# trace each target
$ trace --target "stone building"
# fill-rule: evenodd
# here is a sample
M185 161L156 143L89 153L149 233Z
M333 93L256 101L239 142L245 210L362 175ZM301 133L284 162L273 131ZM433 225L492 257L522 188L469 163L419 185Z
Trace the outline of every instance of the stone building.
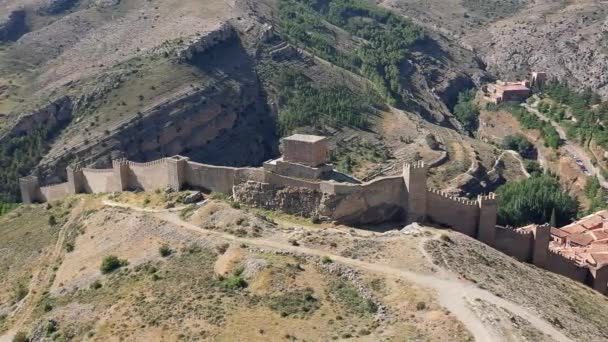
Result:
M487 85L485 95L490 101L496 104L512 101L518 102L525 101L531 94L530 85L528 81L507 82L503 81L497 81L496 83Z

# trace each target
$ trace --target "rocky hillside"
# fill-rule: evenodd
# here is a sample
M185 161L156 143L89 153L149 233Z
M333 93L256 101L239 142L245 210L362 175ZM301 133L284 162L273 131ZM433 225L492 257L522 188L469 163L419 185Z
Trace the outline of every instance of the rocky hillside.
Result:
M365 177L383 172L380 163L394 159L399 163L417 157L413 154L395 155L407 139L402 135L385 140L384 120L392 105L412 116L449 128L460 128L449 112L460 90L477 85L488 76L473 53L430 31L425 31L408 21L363 1L338 2L343 6L338 18L328 11L327 2L319 1L319 7L292 0L270 1L206 1L204 6L194 1L159 1L124 0L120 1L11 1L4 4L0 56L0 139L3 143L0 158L3 197L13 201L17 199L17 178L35 169L46 184L64 179L63 169L70 164L78 163L95 167L107 166L111 159L123 157L142 162L177 153L187 155L198 161L230 165L257 165L278 153L278 137L296 130L312 131L333 136L338 148L334 159L346 171L359 173ZM383 46L382 55L393 57L386 60L371 58L371 43ZM363 154L341 148L354 138L363 149ZM320 38L320 45L299 34L303 29ZM284 91L301 87L306 91ZM353 15L349 9L363 9ZM380 40L374 43L375 32Z
M479 56L487 66L487 70L499 77L505 79L525 76L531 70L545 71L551 76L566 80L579 88L590 87L604 96L608 96L608 53L605 48L608 31L607 17L608 9L604 2L596 0L564 1L560 0L489 0L485 1L473 0L451 1L388 0L381 2L383 6L394 9L428 28L438 31L460 45L469 49Z
M444 341L447 335L454 341L486 340L499 341L600 341L606 338L602 323L608 310L607 300L589 289L570 280L518 262L461 234L413 225L402 231L375 232L325 224L314 224L299 217L242 207L218 197L198 207L181 203L186 193L126 193L108 197L82 196L49 205L21 207L0 218L0 282L0 341L10 341L13 336L29 337L31 341L54 340L105 340L119 338L135 341L168 340L326 340L397 341L402 339ZM162 210L169 203L176 207Z

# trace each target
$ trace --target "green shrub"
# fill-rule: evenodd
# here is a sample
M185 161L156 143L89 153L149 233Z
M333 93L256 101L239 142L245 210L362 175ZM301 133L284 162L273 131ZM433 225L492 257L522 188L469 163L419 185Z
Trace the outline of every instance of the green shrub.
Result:
M333 260L328 256L323 256L321 260L322 263L324 264L328 264L333 263Z
M18 205L14 203L4 203L0 201L0 216L2 216L6 214L16 208Z
M24 332L17 332L13 338L13 342L29 342L29 339L26 333Z
M57 223L56 217L54 215L50 215L48 219L48 224L51 226L55 226Z
M418 302L416 305L416 310L421 311L426 309L427 307L425 302Z
M103 285L102 284L99 280L97 280L93 282L90 286L91 289L96 290L102 288Z
M162 245L159 249L159 253L162 257L166 257L170 256L173 252L173 250L167 245Z
M347 310L353 313L361 315L372 314L376 313L378 309L376 303L369 299L363 298L354 286L345 280L341 279L331 285L331 292L339 303Z
M244 278L240 275L233 275L229 277L222 280L222 284L225 288L232 289L239 289L247 287L248 285Z
M19 282L14 288L13 291L13 297L16 302L20 301L28 295L29 291L28 287L23 283Z
M537 161L529 160L524 160L524 166L526 170L530 175L534 177L539 176L543 173L543 171L540 165Z
M100 268L100 269L103 274L107 274L112 272L124 266L128 265L128 261L119 258L113 255L109 255L111 256L106 256L102 261Z

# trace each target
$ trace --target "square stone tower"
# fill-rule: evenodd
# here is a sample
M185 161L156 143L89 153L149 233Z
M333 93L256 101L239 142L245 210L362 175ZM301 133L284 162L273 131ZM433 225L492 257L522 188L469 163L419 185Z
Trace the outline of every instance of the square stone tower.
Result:
M325 164L329 162L329 152L328 141L326 137L312 135L296 134L282 139L283 149L283 160L287 162L297 163L312 167L317 167Z

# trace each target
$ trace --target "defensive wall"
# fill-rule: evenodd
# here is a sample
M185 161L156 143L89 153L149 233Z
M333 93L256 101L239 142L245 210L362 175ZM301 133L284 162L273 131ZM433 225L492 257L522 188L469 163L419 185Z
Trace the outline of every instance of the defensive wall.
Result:
M501 227L496 224L497 202L493 193L473 200L455 197L427 187L427 177L428 167L422 162L404 165L402 175L378 178L365 183L339 182L331 179L332 173L340 174L328 165L321 165L321 169L295 163L278 167L276 163L270 162L259 168L240 168L210 165L193 162L185 157L176 156L147 163L137 163L124 160L113 161L111 169L94 169L75 167L66 169L68 182L41 187L37 177L30 176L19 179L23 203L44 202L59 200L74 194L85 193L105 193L136 190L151 191L168 188L175 190L196 189L233 195L236 200L245 204L307 216L356 225L391 221L428 223L447 227L475 238L523 262L527 262L586 284L605 294L608 286L608 267L593 267L549 249L551 234L549 225L533 225L517 229ZM304 175L314 174L326 179L298 178Z

